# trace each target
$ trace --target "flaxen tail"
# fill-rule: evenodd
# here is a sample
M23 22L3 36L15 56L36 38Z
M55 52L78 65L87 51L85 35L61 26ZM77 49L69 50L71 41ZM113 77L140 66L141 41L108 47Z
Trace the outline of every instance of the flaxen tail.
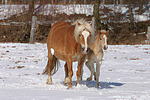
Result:
M44 75L45 74L49 74L47 73L51 72L51 75L53 75L58 71L59 65L59 60L53 55L51 60L48 59L48 62L46 68L44 69L42 74ZM49 71L49 70L50 70L51 71Z

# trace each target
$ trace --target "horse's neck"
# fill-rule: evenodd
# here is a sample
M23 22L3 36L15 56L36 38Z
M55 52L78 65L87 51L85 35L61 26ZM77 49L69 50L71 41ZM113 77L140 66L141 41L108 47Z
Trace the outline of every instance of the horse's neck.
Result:
M96 55L100 53L103 53L102 45L100 44L98 36L97 37L96 35L95 40L91 45L90 43L90 48L94 53Z

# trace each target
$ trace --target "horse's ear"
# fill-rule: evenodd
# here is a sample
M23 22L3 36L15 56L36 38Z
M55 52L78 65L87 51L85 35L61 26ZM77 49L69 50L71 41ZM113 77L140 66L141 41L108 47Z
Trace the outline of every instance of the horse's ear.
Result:
M108 29L106 32L106 36L109 32L109 31Z
M78 26L80 26L81 25L78 21Z
M91 27L93 24L93 22L91 22L90 25Z

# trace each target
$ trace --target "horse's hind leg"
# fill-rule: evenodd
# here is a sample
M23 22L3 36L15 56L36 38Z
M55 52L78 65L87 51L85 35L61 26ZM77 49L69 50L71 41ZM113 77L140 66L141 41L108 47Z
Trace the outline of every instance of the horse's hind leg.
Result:
M88 68L89 69L91 73L90 77L87 78L87 81L91 81L94 73L94 63L93 63L89 61L88 61L85 63Z
M47 66L48 74L48 78L46 83L52 85L52 81L51 72L51 67L52 59L52 55L50 54L48 54L48 59Z
M68 75L68 70L67 61L64 66L65 72L65 84L68 84L70 81Z

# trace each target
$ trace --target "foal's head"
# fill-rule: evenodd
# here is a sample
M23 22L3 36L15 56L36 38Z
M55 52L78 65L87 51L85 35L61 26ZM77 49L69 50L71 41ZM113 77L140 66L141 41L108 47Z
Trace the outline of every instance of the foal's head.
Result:
M98 30L98 37L101 47L105 50L109 49L108 48L107 43L107 35L109 31L103 30Z
M75 30L74 34L76 42L80 44L81 44L82 49L81 50L83 54L87 54L87 53L89 49L89 44L92 43L94 32L94 31L91 24L87 22L82 19L81 20L77 20L75 23Z

